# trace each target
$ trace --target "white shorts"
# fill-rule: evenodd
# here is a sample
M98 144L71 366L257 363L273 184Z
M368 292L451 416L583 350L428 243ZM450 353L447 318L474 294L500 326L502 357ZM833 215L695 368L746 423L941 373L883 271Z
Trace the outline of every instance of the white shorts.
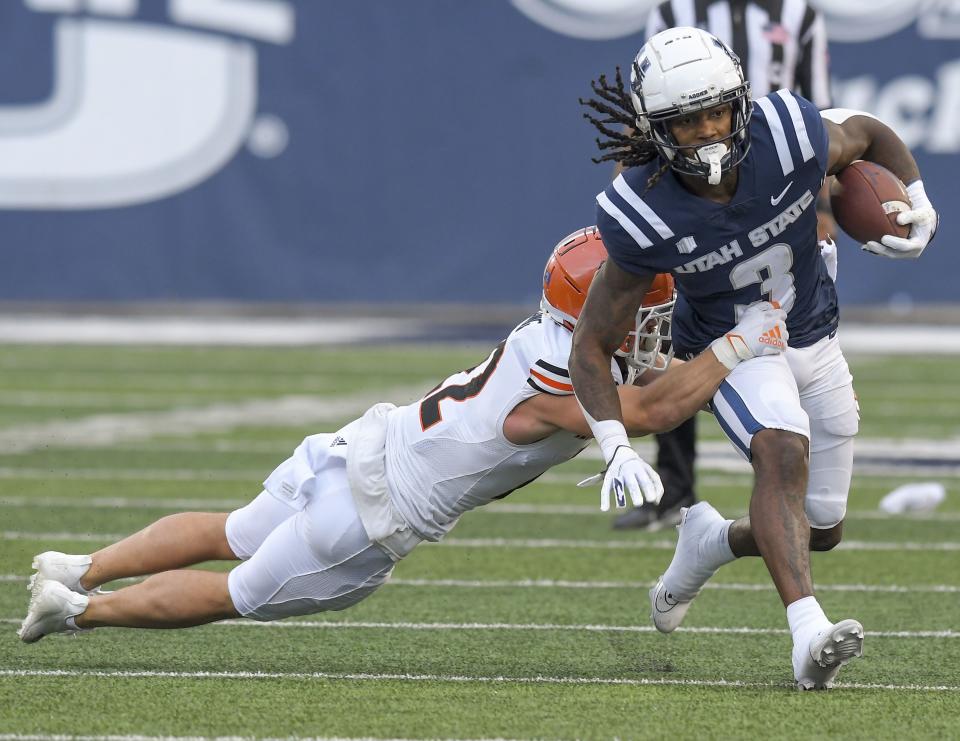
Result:
M226 537L235 554L246 561L230 573L227 584L236 610L245 617L266 621L330 610L342 610L355 604L371 594L389 578L395 563L381 547L371 542L359 518L348 483L344 459L330 457L316 474L311 495L297 502L287 502L265 491L244 507L231 513L226 522Z
M710 406L720 426L742 456L750 461L752 437L762 429L781 429L804 435L810 442L810 477L806 501L807 514L813 527L828 528L838 524L844 517L852 470L852 439L858 431L859 411L852 384L852 378L836 337L832 335L806 348L788 348L783 354L756 358L738 365L721 385Z

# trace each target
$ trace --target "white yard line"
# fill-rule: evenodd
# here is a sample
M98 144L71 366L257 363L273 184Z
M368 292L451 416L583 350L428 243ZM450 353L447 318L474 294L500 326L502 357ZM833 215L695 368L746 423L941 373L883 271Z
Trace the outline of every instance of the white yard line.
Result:
M677 542L670 540L633 541L613 540L526 539L490 538L445 538L440 545L475 548L575 548L617 550L642 550L646 549L667 550L674 550ZM836 550L881 551L903 550L916 551L960 551L960 542L895 542L843 540Z
M598 506L580 505L559 505L496 502L475 511L480 513L493 514L513 514L579 516L596 515L610 518L610 513L601 512ZM886 520L894 522L960 521L960 511L928 512L914 512L894 515L878 510L848 510L845 519ZM724 516L735 517L743 516L748 513L743 509L724 510ZM0 507L6 501L11 498L0 498Z
M180 441L164 440L141 443L119 441L111 446L112 450L153 453L161 452L256 453L283 455L290 452L290 446L282 442L257 442L245 440L221 439L203 439ZM856 442L858 451L875 457L885 455L900 457L908 455L915 458L960 458L960 439L908 438L875 438L857 437ZM726 440L706 439L698 441L698 447L702 452L721 457L735 452ZM654 443L645 438L633 439L634 446L640 453L651 453L655 451ZM579 456L580 460L600 460L599 450L591 446ZM748 474L724 474L723 479L735 479L739 475L748 480L752 477ZM572 477L576 474L557 473L552 475Z
M51 532L45 533L37 533L17 531L0 531L0 540L28 540L51 541L98 542L114 542L126 537L130 534L90 533Z
M338 319L322 319L311 317L106 316L102 315L54 316L24 314L0 318L0 342L39 344L169 345L290 346L344 344L377 341L394 341L398 338L429 340L432 322L429 318L349 317ZM891 326L842 323L839 332L840 343L846 353L852 355L890 355ZM929 355L960 355L960 330L949 325L910 324L910 349Z
M170 509L179 511L217 509L233 509L244 506L252 500L252 496L246 499L188 498L143 498L121 497L92 497L88 498L68 497L58 497L2 496L0 500L0 507L31 508L109 509L113 510L126 509Z
M467 580L445 579L414 579L392 578L386 584L396 586L483 589L495 588L574 589L614 589L645 590L650 588L654 582L631 581L601 581L537 580ZM942 593L947 594L960 593L960 586L950 585L917 585L908 587L896 585L838 584L816 584L816 591L886 593ZM705 584L704 589L722 591L774 591L774 584L729 583L711 583ZM21 577L25 583L27 577Z
M100 497L0 496L0 507L21 508L122 509L167 509L178 510L219 509L224 510L233 509L246 505L251 499L212 498ZM556 515L565 516L595 516L610 517L609 513L600 512L599 507L584 505L559 505L495 502L474 512L484 514ZM902 522L929 522L960 521L960 511L906 513L899 515L892 515L879 510L851 510L846 513L846 520L883 520ZM250 472L207 471L197 480L255 480L258 476ZM747 511L740 509L730 509L723 513L731 518L745 515ZM169 472L152 471L161 480L169 480ZM64 469L60 475L68 476ZM105 478L101 474L93 478Z
M653 625L551 624L525 623L467 623L445 622L428 623L422 622L333 621L285 620L270 622L237 619L220 621L209 625L213 628L301 629L319 630L369 630L452 631L528 631L537 632L560 631L606 633L633 633L648 634L659 633ZM684 626L677 629L676 634L737 635L789 635L789 629L779 628ZM931 631L865 631L866 636L882 638L936 639L951 639L960 638L960 631L946 630ZM18 624L22 623L22 618L1 618L0 622Z
M0 430L0 449L6 453L23 452L54 447L101 447L138 440L147 440L159 436L179 436L207 432L219 432L245 426L277 426L290 427L329 423L358 416L370 406L383 399L404 399L415 398L424 391L423 385L381 389L377 392L368 391L331 397L304 394L178 409L150 412L116 413L89 416L75 420L18 425Z
M57 479L68 480L175 481L188 481L192 482L217 481L259 482L266 478L272 469L268 467L261 469L162 469L61 468L32 468L0 467L0 480L53 480ZM277 463L282 462L283 458L278 457Z
M422 334L424 323L417 319L381 318L322 319L299 317L266 318L262 317L175 317L82 315L75 318L26 314L0 318L0 342L31 344L108 345L245 346L287 346L353 344Z
M719 680L643 679L592 677L506 676L474 676L431 674L339 673L316 672L312 673L260 672L220 672L128 671L38 670L0 669L0 676L21 677L102 678L169 678L263 680L323 680L378 681L442 682L451 683L589 685L667 686L767 688L789 688L790 684L783 682L746 682ZM960 691L960 686L910 684L906 685L851 683L837 682L835 689L948 692Z
M652 586L654 582L630 581L580 581L541 579L501 580L420 579L391 578L384 586L445 588L490 589L514 588L521 589L571 589L575 590L608 589L645 590ZM816 591L851 593L932 594L960 594L960 586L938 584L905 586L897 585L845 584L816 584ZM703 587L708 590L740 592L765 592L774 590L773 584L743 583L718 583L710 582ZM10 574L0 574L0 583L27 583L30 577L26 575ZM137 577L117 581L137 581Z
M356 621L278 621L269 623L245 620L227 620L216 624L233 627L264 627L318 629L376 629L430 631L462 631L490 630L533 631L614 632L621 633L659 633L653 625L629 625L625 626L585 624L489 623L435 623ZM689 633L716 635L788 635L790 630L782 628L721 627L679 627L676 634ZM960 638L960 631L944 630L940 631L865 631L865 635L886 638Z
M0 479L51 479L67 476L86 479L151 480L201 480L205 478L220 480L245 480L269 475L272 463L262 468L245 469L172 468L168 469L66 468L22 468L10 466L0 467ZM860 476L885 477L902 484L905 478L953 479L960 476L960 460L956 464L891 462L881 463L862 461L854 464L854 474ZM746 493L752 481L751 468L734 457L702 457L697 463L698 470L730 474L724 478L723 485L743 485ZM547 474L538 478L539 482L572 486L588 474ZM282 450L275 451L277 465L291 455L296 443ZM58 441L52 440L38 447L58 448ZM642 448L638 447L641 456L651 460L656 456L652 453L644 457ZM76 449L82 445L72 443L61 447ZM322 429L317 432L332 432L336 429ZM12 451L0 451L1 457ZM32 448L15 452L32 452ZM128 452L123 448L118 448L117 452ZM0 458L9 462L13 458Z
M610 550L675 550L676 542L672 540L608 540L545 539L475 538L462 538L450 537L437 544L427 543L428 546L477 548L521 548L528 549L561 548L567 549L574 548ZM939 542L912 542L843 540L836 550L866 551L960 551L960 542L951 541ZM38 532L7 530L0 532L0 538L10 540L99 542L112 542L125 538L126 534L106 533Z
M209 403L210 391L186 394L178 390L148 390L133 392L95 391L55 391L51 392L18 390L14 391L0 391L0 406L37 408L42 407L56 408L75 407L132 407L141 409L146 406L163 407L204 404Z

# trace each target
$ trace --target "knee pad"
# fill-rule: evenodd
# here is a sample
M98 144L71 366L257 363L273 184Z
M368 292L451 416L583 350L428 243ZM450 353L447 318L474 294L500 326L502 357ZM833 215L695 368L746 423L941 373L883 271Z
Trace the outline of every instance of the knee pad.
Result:
M852 474L854 446L853 440L859 426L859 415L855 404L842 413L825 419L810 419L811 429L809 475L806 503L806 512L812 528L823 529L831 528L844 519Z

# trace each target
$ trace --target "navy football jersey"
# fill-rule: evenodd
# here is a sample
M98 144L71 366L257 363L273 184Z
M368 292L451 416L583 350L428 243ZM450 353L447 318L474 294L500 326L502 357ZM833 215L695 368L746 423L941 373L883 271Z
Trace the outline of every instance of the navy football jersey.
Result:
M776 300L788 313L789 344L794 347L808 346L836 330L838 314L836 290L821 258L817 242L815 204L827 167L828 135L818 110L808 100L782 89L756 101L749 127L751 146L740 166L737 190L730 203L722 204L691 194L669 170L648 188L648 181L661 165L660 161L627 170L598 196L597 224L611 258L623 270L642 274L670 272L676 280L678 295L672 328L677 353L687 355L700 352L713 340L731 329L747 306L762 300Z

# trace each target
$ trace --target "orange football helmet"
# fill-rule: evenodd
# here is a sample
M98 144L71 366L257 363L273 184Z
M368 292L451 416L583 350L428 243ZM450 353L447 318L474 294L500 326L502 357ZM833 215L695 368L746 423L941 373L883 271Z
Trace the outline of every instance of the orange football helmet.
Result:
M559 324L572 331L581 313L592 280L608 256L597 227L592 226L577 231L564 238L553 250L544 270L541 310ZM627 358L630 383L648 368L658 367L658 358L664 358L658 368L663 369L672 357L672 345L666 353L660 352L670 338L670 323L675 300L674 280L670 274L662 273L656 275L636 315L635 328L629 334L615 354Z

